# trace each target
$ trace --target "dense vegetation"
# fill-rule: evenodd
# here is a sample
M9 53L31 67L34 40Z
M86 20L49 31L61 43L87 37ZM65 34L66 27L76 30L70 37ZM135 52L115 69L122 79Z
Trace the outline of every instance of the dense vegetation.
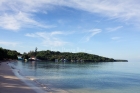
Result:
M0 60L13 59L17 59L17 55L21 54L17 52L18 51L12 50L4 49L0 47Z
M38 59L42 60L55 61L55 59L58 59L60 61L61 59L61 61L65 59L68 61L72 61L73 62L77 61L92 62L112 62L116 61L112 58L109 58L96 55L92 54L85 53L81 52L77 53L64 52L54 51L47 50L45 51L37 51L39 52L35 51L31 51L28 53L24 53L22 57L25 59L28 59L30 57L36 57Z
M109 58L96 55L92 54L85 53L81 52L77 53L66 52L52 51L48 50L44 51L37 51L37 47L35 50L36 51L31 51L27 53L23 53L22 56L23 59L28 59L32 57L34 57L41 60L55 61L57 58L57 61L65 61L63 60L74 62L112 62L121 61L125 61L125 62L128 60L116 60L112 58ZM22 54L20 54L20 53L14 50L12 50L4 49L0 47L0 60L13 59L17 59L17 56Z

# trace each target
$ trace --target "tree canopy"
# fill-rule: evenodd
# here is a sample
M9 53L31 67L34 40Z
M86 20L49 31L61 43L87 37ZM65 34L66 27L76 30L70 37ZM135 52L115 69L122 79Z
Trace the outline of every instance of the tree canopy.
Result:
M9 59L17 59L17 55L20 55L20 53L14 50L2 49L4 48L0 47L0 60Z
M110 58L99 56L100 55L90 54L82 52L77 53L65 52L53 51L48 50L44 51L31 51L27 54L25 54L29 56L27 57L30 57L35 56L36 53L36 57L38 59L51 61L55 61L55 59L61 60L66 59L68 61L73 61L73 62L77 61L92 62L111 62L116 61L112 58Z
M54 51L48 50L41 51L37 51L37 49L36 47L34 51L31 51L27 53L24 52L22 55L22 58L25 59L29 59L31 57L36 57L38 59L42 60L55 61L57 59L59 61L68 60L66 61L76 62L80 62L78 61L82 62L84 61L85 62L112 62L121 61L125 61L125 62L128 60L116 60L112 58L105 57L93 54L86 53L82 52L77 53L65 52ZM20 54L20 53L14 50L12 50L4 49L0 47L0 60L9 59L17 59L17 56L22 54Z

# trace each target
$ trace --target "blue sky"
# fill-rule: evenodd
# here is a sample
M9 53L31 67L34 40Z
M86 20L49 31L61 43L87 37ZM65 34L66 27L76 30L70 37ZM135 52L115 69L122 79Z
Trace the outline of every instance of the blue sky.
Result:
M140 5L139 7L140 1L138 0L80 0L11 0L13 1L5 0L0 0L0 46L7 49L16 50L22 53L24 52L28 52L35 49L36 46L40 50L51 50L65 52L85 52L113 58L117 59L140 60L140 53L139 49L140 45L139 40L140 42Z

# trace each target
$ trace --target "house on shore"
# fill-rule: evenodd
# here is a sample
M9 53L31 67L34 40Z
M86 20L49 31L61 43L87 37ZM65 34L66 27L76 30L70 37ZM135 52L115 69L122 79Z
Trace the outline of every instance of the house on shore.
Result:
M17 56L18 60L23 60L22 56L20 55Z
M29 59L30 61L34 61L38 59L35 57L30 57Z

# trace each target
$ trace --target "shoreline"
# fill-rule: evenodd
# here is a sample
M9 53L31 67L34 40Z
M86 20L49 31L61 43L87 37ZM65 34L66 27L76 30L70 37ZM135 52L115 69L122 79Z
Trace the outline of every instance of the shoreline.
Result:
M42 84L33 78L32 77L24 76L21 74L19 69L15 69L17 68L13 66L9 63L14 62L18 60L10 60L4 61L6 60L2 61L0 59L0 93L69 93L69 92L62 89L60 89L50 88L43 84Z
M36 83L30 80L27 80L27 78L25 78L21 76L20 77L20 72L14 68L8 65L10 63L8 62L13 62L11 61L0 61L0 93L47 93L47 89L46 91L44 90L43 89L41 86L38 86L35 84Z

